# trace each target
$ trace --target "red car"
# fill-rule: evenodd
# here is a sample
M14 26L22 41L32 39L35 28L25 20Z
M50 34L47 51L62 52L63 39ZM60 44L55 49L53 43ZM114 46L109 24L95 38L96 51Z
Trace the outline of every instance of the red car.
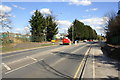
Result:
M62 41L64 45L65 44L69 45L70 44L70 40L68 38L64 38Z
M92 42L92 40L89 40L89 42Z

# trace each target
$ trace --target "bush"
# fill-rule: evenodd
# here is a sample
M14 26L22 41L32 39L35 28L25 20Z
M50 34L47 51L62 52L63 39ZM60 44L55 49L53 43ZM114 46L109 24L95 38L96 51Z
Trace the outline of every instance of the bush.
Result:
M106 45L102 47L101 48L105 55L111 58L118 60L120 60L120 55L119 51L120 53L120 48L111 47L111 46Z

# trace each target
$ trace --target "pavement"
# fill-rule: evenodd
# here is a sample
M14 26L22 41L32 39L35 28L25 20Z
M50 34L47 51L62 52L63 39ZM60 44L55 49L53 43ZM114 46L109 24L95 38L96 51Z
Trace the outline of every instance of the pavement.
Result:
M86 67L85 65L84 75L81 77L86 80L86 79L89 80L89 79L94 80L120 80L120 63L117 61L110 58L106 57L102 51L101 50L100 45L96 44L93 44L87 60Z

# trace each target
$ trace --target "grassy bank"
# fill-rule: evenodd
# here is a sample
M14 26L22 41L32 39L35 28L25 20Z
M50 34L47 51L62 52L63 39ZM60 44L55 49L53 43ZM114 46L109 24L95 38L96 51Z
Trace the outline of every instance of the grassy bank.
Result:
M58 44L53 44L49 42L41 43L31 42L28 42L24 43L12 44L6 45L1 48L0 49L2 52L8 52L13 51L26 49L35 48L47 46L51 46L56 45Z

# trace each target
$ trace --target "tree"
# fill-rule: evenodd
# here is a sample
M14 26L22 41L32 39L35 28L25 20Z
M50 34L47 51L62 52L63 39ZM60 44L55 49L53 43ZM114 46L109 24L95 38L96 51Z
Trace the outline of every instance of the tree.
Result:
M11 26L11 22L12 22L10 18L12 16L10 14L5 12L1 12L0 15L0 24L2 27L2 29L7 28L11 29L12 27Z
M82 38L83 38L83 33L82 35L83 32L84 24L76 19L75 19L72 24L74 25L70 26L70 28L68 30L68 35L69 33L68 37L72 40L73 37L75 41L77 39L78 40Z
M96 39L97 38L97 34L95 30L93 30L90 26L86 25L83 24L85 23L80 22L80 21L76 19L73 21L73 25L69 27L71 28L68 29L68 35L69 33L68 37L72 40L73 37L75 41L76 40L80 40L81 38L81 40L88 39Z
M46 17L46 23L47 27L46 25L47 29L46 27L47 31L46 33L48 34L46 34L48 42L49 40L50 42L53 38L55 34L56 35L58 33L58 29L57 24L55 21L54 17L53 17L49 15L49 16Z
M39 42L43 41L43 37L44 35L43 31L45 27L44 24L45 26L44 22L45 24L43 16L38 10L36 10L29 21L31 27L32 41L35 42Z
M50 15L48 15L44 17L43 16L40 12L41 11L36 10L32 16L29 22L31 27L32 39L33 42L36 42L47 41L45 40L49 41L53 39L53 36L57 34L58 32L57 23L56 23L54 18Z

